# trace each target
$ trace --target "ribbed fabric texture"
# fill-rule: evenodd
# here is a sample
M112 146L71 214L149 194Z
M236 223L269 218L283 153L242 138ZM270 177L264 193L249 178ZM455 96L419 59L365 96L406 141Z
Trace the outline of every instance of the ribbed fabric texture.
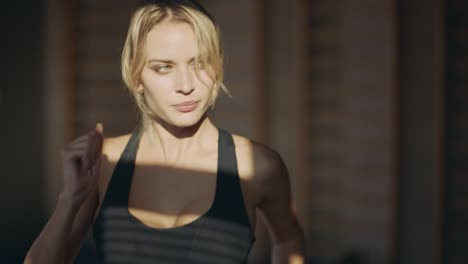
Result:
M215 196L212 205L206 213L187 225L168 229L159 229L146 226L128 211L128 201L140 136L138 129L133 132L114 170L99 213L93 228L93 232L100 263L201 263L205 264L212 263L220 264L229 263L235 264L246 263L247 256L255 239L244 204L238 172L233 139L231 133L219 128L218 157L218 165Z

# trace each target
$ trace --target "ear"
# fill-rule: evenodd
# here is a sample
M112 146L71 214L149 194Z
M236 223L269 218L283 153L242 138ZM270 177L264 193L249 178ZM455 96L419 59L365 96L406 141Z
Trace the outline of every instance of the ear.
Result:
M144 89L143 85L141 81L140 80L137 86L136 91L136 92L140 94L143 94L144 90Z

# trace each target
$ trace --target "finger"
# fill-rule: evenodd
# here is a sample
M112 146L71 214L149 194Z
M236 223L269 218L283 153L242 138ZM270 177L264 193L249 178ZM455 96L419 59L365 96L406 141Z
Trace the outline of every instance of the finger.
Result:
M89 131L89 132L77 138L71 142L66 145L70 145L85 144L87 144L90 140L90 139L92 136L94 132L95 131Z
M82 148L68 149L62 152L62 156L65 158L70 159L77 159L86 156L87 152L87 148L85 147Z
M80 149L87 149L89 146L89 142L87 141L82 141L84 142L79 142L74 144L70 144L66 145L63 149L64 151Z
M98 173L100 167L101 159L97 159L97 160L92 167L92 175L96 176Z
M99 158L102 151L103 139L103 127L101 123L97 123L95 130L93 132L90 137L89 148L89 153L92 160L98 159Z
M80 136L69 143L69 144L73 144L78 142L85 141L89 138L89 136L95 133L97 133L101 135L102 137L104 129L102 123L97 123L94 129L91 130L87 132L87 133Z
M90 137L95 134L98 133L102 134L102 124L101 126L101 130L99 131L95 128L89 131L85 134L84 134L73 140L70 144L74 144L75 143L84 141L89 140Z
M96 162L96 158L90 155L89 146L87 145L83 145L83 144L78 147L73 148L71 147L68 148L62 152L62 157L67 160L69 160L80 161L83 168L84 169L88 169Z
M92 130L89 133L89 139L92 144L93 145L94 145L102 138L102 134L100 130L97 129L99 128L96 128Z
M69 143L70 144L74 144L82 142L87 141L89 137L88 133L85 134L80 136Z
M104 138L104 128L102 123L97 123L95 129L97 135L99 139L99 141L101 144L102 146L102 142Z
M98 122L100 123L97 123L95 128L98 133L102 136L103 136L104 132L104 128L102 123Z
M62 155L65 159L72 160L80 161L82 169L87 170L93 165L100 156L102 149L103 138L102 137L102 130L103 132L102 124L98 124L95 129L91 130L86 134L80 137L72 142L65 147Z
M78 167L80 171L84 171L89 170L90 165L91 163L86 155L84 155L81 153L73 153L68 156L63 158L68 162L71 162L75 165L73 166L78 166Z
M99 158L102 151L103 140L101 136L96 134L90 138L90 140L88 148L88 154L91 160L93 160L93 161Z

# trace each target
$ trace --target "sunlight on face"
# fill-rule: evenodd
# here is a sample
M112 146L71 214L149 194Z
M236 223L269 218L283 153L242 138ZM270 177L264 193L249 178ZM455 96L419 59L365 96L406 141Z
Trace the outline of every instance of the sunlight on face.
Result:
M146 103L151 111L159 120L168 124L179 127L186 127L191 126L198 122L206 111L209 106L209 101L211 89L213 82L209 77L206 71L207 69L201 65L198 76L195 65L195 59L198 55L196 48L196 41L195 36L190 26L185 23L172 23L168 22L157 25L152 29L148 35L145 49L146 59L145 66L141 75L141 82L138 89L143 92Z

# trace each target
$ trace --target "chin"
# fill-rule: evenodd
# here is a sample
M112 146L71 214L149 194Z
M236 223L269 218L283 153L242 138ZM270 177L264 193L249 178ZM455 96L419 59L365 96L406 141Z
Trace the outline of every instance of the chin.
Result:
M186 127L191 127L196 125L203 117L203 113L195 113L191 113L178 114L178 115L172 117L169 123L174 126L183 128Z

